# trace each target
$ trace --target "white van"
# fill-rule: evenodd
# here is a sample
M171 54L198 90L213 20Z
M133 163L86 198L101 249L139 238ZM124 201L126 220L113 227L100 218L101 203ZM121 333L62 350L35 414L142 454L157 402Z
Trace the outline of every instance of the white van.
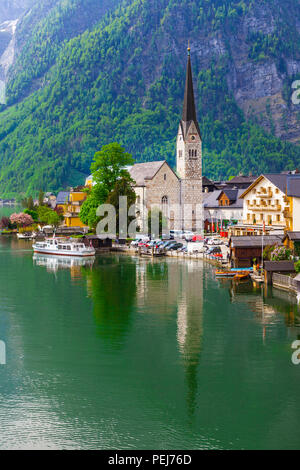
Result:
M187 249L188 253L192 254L195 253L203 253L207 250L206 249L204 245L204 242L192 242L187 244Z

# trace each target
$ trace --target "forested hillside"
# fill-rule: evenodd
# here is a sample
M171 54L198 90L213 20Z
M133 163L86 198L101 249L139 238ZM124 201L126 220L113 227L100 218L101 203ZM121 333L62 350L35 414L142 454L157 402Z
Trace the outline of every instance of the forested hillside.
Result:
M35 7L20 20L17 35L18 52L7 83L7 105L0 114L0 195L23 191L52 190L81 181L89 169L94 152L111 141L119 141L139 161L167 158L172 166L175 161L175 139L181 112L185 75L187 42L190 38L199 121L204 143L204 171L207 177L226 178L239 172L275 172L300 166L300 149L296 144L300 138L300 108L291 101L293 79L300 78L300 12L297 0L253 0L248 2L223 0L106 0L60 0L50 7L45 0L43 18Z

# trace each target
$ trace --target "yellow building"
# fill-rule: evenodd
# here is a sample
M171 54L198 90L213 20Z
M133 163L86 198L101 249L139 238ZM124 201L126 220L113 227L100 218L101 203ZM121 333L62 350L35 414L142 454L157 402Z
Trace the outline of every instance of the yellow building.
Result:
M68 201L64 208L64 222L67 227L86 227L81 221L79 216L82 204L86 200L87 196L87 192L76 190L74 190L69 193Z

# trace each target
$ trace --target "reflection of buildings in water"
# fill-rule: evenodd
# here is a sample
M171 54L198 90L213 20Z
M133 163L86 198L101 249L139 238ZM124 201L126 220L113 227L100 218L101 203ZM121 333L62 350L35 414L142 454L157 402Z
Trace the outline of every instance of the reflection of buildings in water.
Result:
M56 273L60 269L70 269L71 275L73 277L77 277L81 276L81 267L92 267L95 261L95 257L87 258L82 258L67 256L57 256L53 255L49 256L40 254L34 254L33 261L36 266L41 266L46 267L48 272L52 272Z
M184 262L172 259L162 261L139 259L136 272L137 284L137 303L140 308L147 307L147 311L165 315L173 314L175 306L177 313L177 342L185 372L187 387L187 403L190 415L194 414L196 403L197 387L197 372L201 350L203 330L203 264L196 260L185 260Z
M299 335L300 321L300 307L295 296L288 292L266 286L258 286L250 282L242 284L237 284L231 281L227 281L230 283L230 296L232 302L243 303L247 304L256 315L257 320L264 326L263 334L265 337L266 327L270 326L278 322L284 316L285 323L287 327L288 336L294 337L298 333Z
M181 354L185 370L186 380L188 389L187 398L188 411L192 417L195 411L198 386L197 379L197 372L200 356L202 343L203 329L203 267L196 262L191 261L186 264L182 263L180 271L181 278L178 287L177 331L177 338L179 350Z

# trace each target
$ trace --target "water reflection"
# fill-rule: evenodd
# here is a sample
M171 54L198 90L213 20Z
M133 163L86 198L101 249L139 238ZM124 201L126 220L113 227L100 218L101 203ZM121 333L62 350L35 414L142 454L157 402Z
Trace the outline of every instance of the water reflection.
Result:
M231 281L227 281L230 297L232 303L246 303L255 314L256 321L263 325L263 337L265 341L267 328L271 327L280 322L283 314L285 320L285 324L288 332L291 336L300 334L300 306L296 295L288 292L265 285L262 286L251 281L238 283Z
M132 259L128 264L129 258L120 256L110 256L108 257L99 257L97 260L96 269L86 273L88 289L88 295L93 299L93 313L97 328L98 335L110 341L112 346L119 347L122 343L122 339L127 335L131 321L132 312L136 297L136 263Z
M46 267L47 271L56 273L60 269L70 269L71 275L77 277L81 275L81 268L84 267L88 268L92 268L95 261L95 257L83 258L67 256L57 256L53 255L49 256L41 254L33 254L33 261L34 265L39 266Z

